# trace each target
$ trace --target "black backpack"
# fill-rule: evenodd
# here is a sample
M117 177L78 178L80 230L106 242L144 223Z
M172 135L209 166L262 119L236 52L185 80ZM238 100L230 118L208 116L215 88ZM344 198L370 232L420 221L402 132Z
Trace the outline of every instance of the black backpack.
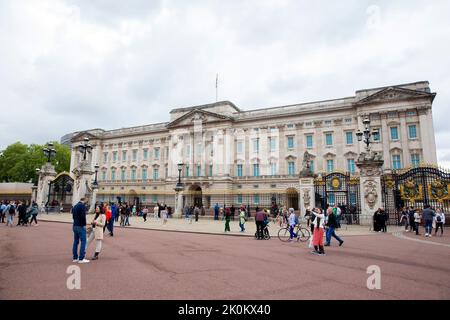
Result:
M13 215L14 213L15 215L15 209L14 205L10 205L9 212L9 214Z
M442 220L440 215L439 214L436 218L436 220L437 222L441 222Z

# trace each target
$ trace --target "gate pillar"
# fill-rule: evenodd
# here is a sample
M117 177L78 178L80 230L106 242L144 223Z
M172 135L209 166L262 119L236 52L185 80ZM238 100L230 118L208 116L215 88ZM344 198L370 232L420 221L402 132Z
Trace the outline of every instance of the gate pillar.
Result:
M39 173L38 183L37 187L36 198L35 200L37 204L40 211L43 211L48 201L49 191L49 187L50 183L54 180L57 175L54 166L50 163L45 163L42 167Z
M73 206L77 204L81 198L85 198L91 194L91 183L93 172L90 163L85 160L80 162L80 164L71 172L75 175L74 184L74 188L72 202Z
M373 221L373 214L378 208L382 208L382 193L381 178L382 172L381 168L384 162L381 155L375 152L370 153L361 153L356 163L357 166L360 172L360 190L361 204L360 225L371 225Z
M315 195L314 178L312 177L300 177L299 185L300 183L299 191L300 189L299 196L299 200L300 204L299 208L301 213L304 215L306 212L306 208L312 209L315 205Z

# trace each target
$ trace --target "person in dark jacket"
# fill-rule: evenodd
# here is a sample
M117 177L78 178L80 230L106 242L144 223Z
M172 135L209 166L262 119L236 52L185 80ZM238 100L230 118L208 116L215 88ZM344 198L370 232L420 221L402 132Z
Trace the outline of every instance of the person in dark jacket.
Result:
M83 263L87 263L90 261L85 258L86 240L86 213L85 198L81 198L79 202L72 208L73 223L73 227L74 239L72 251L73 251L73 262ZM78 252L78 245L80 244L79 255Z
M28 222L26 218L27 210L26 206L23 202L19 202L19 206L17 207L18 215L18 222L17 226L21 225L24 226L28 226Z
M255 220L257 232L257 238L258 240L262 240L263 238L263 225L265 217L265 212L257 207L256 209Z
M337 228L338 224L337 218L336 216L331 209L330 207L327 211L328 217L328 221L327 223L328 229L326 233L326 241L325 246L330 246L331 238L332 237L333 237L339 242L339 246L342 246L343 242L344 242L340 237L336 235L335 230Z
M379 215L379 222L381 227L381 231L383 232L387 232L387 223L388 217L385 210L381 209Z
M415 231L416 231L416 226L414 216L415 211L412 206L409 208L408 215L410 229L409 230L410 232Z
M425 237L431 237L432 235L432 225L435 214L436 216L435 212L431 209L430 205L426 204L423 211L422 216L423 219L425 224Z

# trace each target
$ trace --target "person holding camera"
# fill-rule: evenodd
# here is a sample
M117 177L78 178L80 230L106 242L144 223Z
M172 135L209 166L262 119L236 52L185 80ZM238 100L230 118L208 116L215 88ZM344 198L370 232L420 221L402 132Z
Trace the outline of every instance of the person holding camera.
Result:
M103 228L106 224L106 215L102 211L100 206L96 206L95 212L95 216L88 231L88 239L86 245L86 252L89 245L94 239L96 243L94 258L93 256L92 260L97 260L102 248L103 233Z

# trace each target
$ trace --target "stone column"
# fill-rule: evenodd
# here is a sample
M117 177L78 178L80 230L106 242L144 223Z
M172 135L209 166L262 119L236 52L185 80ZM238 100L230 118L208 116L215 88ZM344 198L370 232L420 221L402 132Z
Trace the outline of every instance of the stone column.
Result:
M306 207L312 209L315 205L315 199L314 178L312 177L300 177L300 187L299 200L300 204L299 208L302 215L304 215L306 211Z
M90 188L92 177L94 173L91 168L90 164L87 160L80 162L78 167L71 172L75 175L72 203L73 206L78 203L81 198L86 198L89 193L91 192ZM91 205L94 198L90 200Z
M38 185L37 187L36 202L40 211L44 209L48 201L49 191L49 185L51 181L53 181L56 176L57 175L53 165L50 163L45 163L42 167L39 173Z
M361 153L356 164L358 166L360 173L360 194L361 204L360 225L371 225L373 220L373 214L377 209L382 207L382 199L381 176L382 172L381 168L384 162L381 155L374 152L370 154L366 153Z
M182 211L183 201L182 197L183 195L182 191L180 191L174 190L176 191L175 196L175 208L174 217L177 218L182 218Z

